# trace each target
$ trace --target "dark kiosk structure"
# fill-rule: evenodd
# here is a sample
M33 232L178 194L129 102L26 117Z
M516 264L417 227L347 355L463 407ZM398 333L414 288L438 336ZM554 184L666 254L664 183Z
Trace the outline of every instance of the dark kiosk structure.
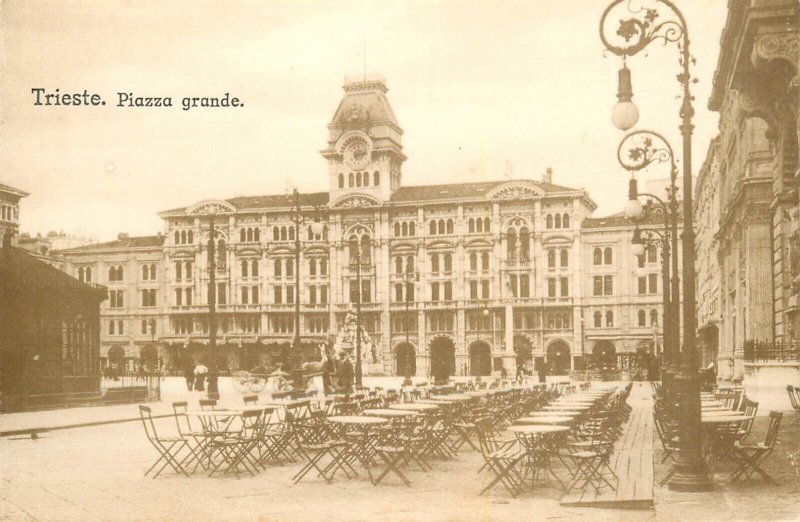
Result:
M100 396L99 335L99 305L108 296L105 288L80 282L59 270L33 257L26 251L11 245L11 234L6 234L0 252L0 390L3 412L68 405L71 401Z

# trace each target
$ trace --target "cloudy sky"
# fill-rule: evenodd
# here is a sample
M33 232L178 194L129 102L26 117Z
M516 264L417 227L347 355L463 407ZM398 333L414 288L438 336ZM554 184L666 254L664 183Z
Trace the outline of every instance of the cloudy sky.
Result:
M327 167L318 152L325 146L326 127L341 97L343 76L366 72L383 74L390 88L389 99L404 130L404 185L498 179L506 177L539 179L547 167L554 168L554 183L586 188L599 206L596 216L619 211L626 195L626 175L616 163L616 148L622 133L610 125L609 112L615 101L618 57L604 54L597 28L606 0L463 1L143 1L73 1L5 0L2 4L2 129L0 137L0 181L32 192L22 205L22 230L35 233L54 229L87 233L99 240L113 239L117 233L152 234L164 228L156 212L205 199L284 192L295 185L302 191L327 191ZM727 12L725 0L678 0L690 26L696 74L695 171L701 164L719 118L706 107L719 51L719 38ZM641 113L640 127L661 130L678 150L678 47L655 45L629 61L636 100ZM143 96L171 96L177 106L183 96L220 96L228 92L244 101L244 108L191 110L115 108L118 91ZM101 107L36 107L30 90L41 87L50 91L99 93L108 104ZM654 169L648 176L656 179L664 174ZM631 0L634 7L649 0Z

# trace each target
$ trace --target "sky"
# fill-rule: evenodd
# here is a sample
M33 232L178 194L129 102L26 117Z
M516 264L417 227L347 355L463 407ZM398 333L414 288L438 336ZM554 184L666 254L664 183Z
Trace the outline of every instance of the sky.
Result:
M21 231L34 233L61 230L108 241L121 232L137 235L155 234L165 228L157 212L212 198L283 193L296 186L301 192L328 190L327 165L318 152L325 147L328 124L342 96L343 77L368 72L386 77L389 99L404 133L403 185L506 179L539 179L550 166L556 184L586 189L598 205L595 217L620 211L626 197L628 175L617 165L616 150L623 133L610 124L610 112L616 100L618 57L605 52L597 30L606 0L464 1L147 1L143 0L79 1L4 0L0 7L2 46L0 181L32 193L21 205ZM717 133L718 115L706 109L727 11L726 0L677 0L690 28L692 54L696 57L694 171L700 169L709 142ZM655 44L627 61L633 77L634 98L641 115L638 127L662 131L679 151L678 46ZM35 107L32 88L100 94L108 105L96 107ZM242 100L243 108L181 110L182 97L224 96L225 92ZM153 97L172 97L175 108L116 108L117 92ZM662 178L667 173L653 167L642 179ZM651 0L630 0L634 8Z

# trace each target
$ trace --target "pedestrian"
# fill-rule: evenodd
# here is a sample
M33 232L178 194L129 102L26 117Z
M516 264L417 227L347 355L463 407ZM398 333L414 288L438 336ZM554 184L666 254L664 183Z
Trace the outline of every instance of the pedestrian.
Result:
M524 379L524 367L525 363L523 357L516 357L516 365L515 382L522 382Z
M337 372L339 388L346 393L352 393L353 389L354 370L352 363L343 350L339 355L340 365Z
M208 368L201 363L197 365L194 369L195 383L195 391L205 391L205 386L204 386L207 373L208 373Z
M537 359L536 364L537 371L539 383L546 383L546 378L547 372L544 361Z
M185 378L188 391L192 391L194 383L195 376L194 375L194 365L192 359L186 359L184 363L183 373Z

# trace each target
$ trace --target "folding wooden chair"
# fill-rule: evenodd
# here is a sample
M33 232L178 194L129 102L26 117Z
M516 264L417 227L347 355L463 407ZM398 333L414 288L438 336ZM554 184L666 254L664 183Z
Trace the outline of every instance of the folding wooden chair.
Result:
M415 427L413 423L405 423L401 421L395 424L385 431L380 441L375 447L376 454L382 459L385 465L383 471L374 478L373 485L377 485L391 472L400 478L406 486L411 486L410 482L400 468L407 463L406 457L410 451L410 440L409 436L413 431Z
M157 434L150 407L139 405L140 415L145 432L149 442L159 452L159 457L144 474L146 476L160 464L161 466L157 469L152 477L155 479L168 465L177 473L189 476L183 466L185 461L193 455L190 448L187 440L181 437L161 437ZM188 448L186 454L182 454L183 450Z
M738 441L734 441L734 450L733 455L739 463L739 467L731 474L731 481L734 482L741 478L749 480L753 473L758 473L766 482L778 486L777 482L765 472L762 466L764 462L773 452L778 435L782 418L782 412L770 411L770 421L765 438L764 442L751 445L744 446Z
M258 400L258 395L254 394L250 394L252 395L245 395L242 397L243 401L246 406L252 406L257 404Z
M796 414L796 420L790 425L793 426L800 422L800 388L791 385L787 385L786 389L788 394L791 405Z
M493 437L492 422L491 417L484 417L476 421L478 442L481 454L484 460L484 465L479 469L478 474L484 469L490 469L495 476L490 483L481 490L480 495L482 495L500 482L515 499L518 494L521 486L522 479L516 467L519 462L525 457L525 452L520 449L517 440L502 441Z

